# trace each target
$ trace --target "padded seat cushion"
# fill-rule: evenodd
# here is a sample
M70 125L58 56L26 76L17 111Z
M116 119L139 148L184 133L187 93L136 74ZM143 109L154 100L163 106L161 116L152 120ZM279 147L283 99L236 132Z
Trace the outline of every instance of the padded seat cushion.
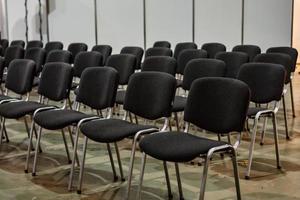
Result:
M95 141L105 143L109 143L116 142L128 137L133 136L139 131L151 128L156 128L155 126L147 125L139 125L128 122L123 120L115 119L102 119L100 120L96 120L87 122L81 125L80 129L82 133L88 137L89 138Z
M187 133L181 132L163 132L159 133L146 136L140 141L139 145L142 151L151 156L157 159L165 161L176 162L187 162L192 160L201 154L207 154L211 148L228 144L222 141L211 140L206 138L198 137Z
M248 109L247 116L250 117L255 117L256 114L260 111L266 110L266 108L258 107L249 107Z
M186 105L187 99L186 97L179 96L175 96L173 105L172 110L172 112L183 112Z
M124 104L126 91L124 90L120 90L122 91L117 91L116 98L116 103L122 105Z
M91 117L91 115L88 115L77 111L71 110L51 110L47 111L44 111L36 114L34 118L34 121L39 125L46 129L53 130L62 129L73 124L77 124L80 120L84 118Z
M17 102L14 102L2 104L0 106L0 116L2 116L6 118L15 119L21 118L22 117L28 114L33 114L36 109L49 106L50 105L46 105L35 102L29 101L21 101Z

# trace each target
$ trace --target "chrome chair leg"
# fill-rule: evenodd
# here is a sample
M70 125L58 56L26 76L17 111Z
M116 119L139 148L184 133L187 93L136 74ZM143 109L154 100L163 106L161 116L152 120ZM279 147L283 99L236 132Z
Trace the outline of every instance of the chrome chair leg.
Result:
M277 167L279 169L281 169L280 157L279 153L278 138L277 124L276 117L275 113L272 113L273 125L274 133L275 149L276 153Z
M239 200L241 200L241 193L240 189L239 176L237 163L236 156L236 151L233 147L232 150L232 161L234 173L235 184L236 188L237 198Z
M35 176L36 174L36 170L37 158L39 150L38 151L39 147L41 138L42 130L42 129L43 128L39 127L38 135L35 149L35 154L34 159L32 172L32 176Z
M286 139L289 140L290 139L288 127L287 116L286 109L285 98L283 94L282 99L283 105L284 115L285 127L286 135Z
M290 82L290 87L291 101L292 108L293 118L297 117L296 116L295 111L294 101L293 88L292 79Z
M175 112L174 114L176 123L177 131L180 131L180 127L179 123L178 114Z
M143 152L142 159L140 173L140 178L138 188L138 192L137 196L138 194L137 199L140 200L141 200L142 187L144 175L146 160L147 155L144 153Z
M130 163L128 174L128 178L126 198L128 200L130 196L131 186L132 178L133 174L133 170L134 162L135 155L137 144L137 138L135 137L133 141L132 150L131 152Z
M74 141L73 134L72 134L76 128L77 127L73 127L71 131L70 127L68 127L68 130L71 142L72 146L73 149L74 147ZM75 154L75 158L77 165L78 167L79 165L79 161L77 153Z
M79 181L77 192L79 194L81 194L82 186L83 177L84 169L85 162L86 152L88 140L88 139L85 135L84 140L83 149L83 153L81 162L80 166Z
M173 198L172 190L171 187L169 175L168 171L167 162L165 161L163 161L163 165L165 174L166 182L168 191L168 195L169 199Z
M0 140L0 144L4 143L3 142L4 133L5 119L5 118L2 118L1 130L0 133L1 131L0 135L1 133ZM7 137L5 135L5 137L7 141Z
M32 121L30 132L29 139L29 141L27 153L25 165L25 170L24 168L25 173L28 173L29 163L29 159L33 144L32 143L33 135L34 129L33 131L34 127L34 121Z
M115 141L114 146L115 144L115 149L117 157L118 165L119 165L119 169L120 173L121 181L125 181L125 176L124 178L122 163L120 157L119 149L117 144Z
M67 142L64 130L62 128L61 131L63 139L66 152L68 160L68 163L71 164L71 160L69 151Z
M111 150L110 145L111 144L107 143L107 148L109 156L109 158L110 160L113 173L113 177L114 179L112 180L117 181L118 180L118 176L117 176L115 167L113 158Z
M205 190L207 177L208 175L208 170L210 159L210 158L208 155L205 159L205 163L204 165L202 179L201 183L200 192L199 200L204 200Z
M184 200L183 192L182 187L180 175L178 163L175 163L176 176L177 180L178 187L180 200Z

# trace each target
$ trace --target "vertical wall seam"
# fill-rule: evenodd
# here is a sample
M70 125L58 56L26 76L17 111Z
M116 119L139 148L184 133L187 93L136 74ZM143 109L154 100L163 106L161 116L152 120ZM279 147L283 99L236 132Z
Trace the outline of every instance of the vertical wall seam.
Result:
M95 26L95 42L98 46L98 19L97 4L97 0L94 0L94 12Z
M192 0L192 41L195 42L195 0Z
M147 37L146 22L146 0L143 0L143 30L144 46L145 51L147 47Z
M294 32L294 0L292 0L292 6L291 10L292 8L291 15L291 39L290 43L291 43L290 45L292 48L293 44L294 41L293 40L294 34L293 36Z
M244 33L245 19L245 0L242 0L242 9L241 24L241 44L244 45Z

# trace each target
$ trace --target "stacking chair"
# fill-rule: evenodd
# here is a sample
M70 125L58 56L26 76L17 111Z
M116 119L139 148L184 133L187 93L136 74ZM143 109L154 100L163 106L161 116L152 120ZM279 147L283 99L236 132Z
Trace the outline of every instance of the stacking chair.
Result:
M30 93L32 89L32 85L35 72L35 64L32 60L24 59L16 59L11 62L9 67L8 69L7 76L5 84L6 91L5 91L4 95L0 95L0 106L5 104L2 103L6 103L12 101L19 101L16 99L22 99L23 96L25 96L25 100L28 100L29 96L29 92ZM0 112L0 117L2 118L1 123L0 140L0 144L2 144L2 140L5 133L6 142L10 142L9 141L5 126L5 119L7 116L2 111L1 113L2 109ZM24 118L24 122L26 127L27 132L29 135L27 120L28 119ZM9 91L19 96L15 97L9 96Z
M174 53L174 57L177 61L177 59L179 55L183 50L190 49L197 49L197 45L195 43L191 42L185 42L181 43L177 43L175 47Z
M254 124L251 137L251 143L249 149L248 167L245 176L246 180L250 178L250 173L252 162L254 147L259 119L263 117L268 119L268 117L272 118L275 144L276 155L277 163L277 168L280 169L281 167L279 156L278 139L276 116L278 111L280 103L281 98L283 91L285 79L286 74L284 66L276 64L264 63L250 63L248 64L244 64L239 72L238 79L244 82L249 86L251 93L251 101L257 104L267 104L275 102L274 108L250 107L247 114L249 118L254 120Z
M58 41L50 41L52 42L47 42L44 48L46 50L46 54L47 56L49 52L53 50L62 50L63 48L63 43Z
M23 48L25 47L25 42L22 40L13 40L12 42L11 40L10 46L19 46Z
M291 79L292 65L292 60L290 56L286 54L278 53L266 53L264 54L260 54L255 57L254 62L267 63L279 64L285 67L286 73L285 82L285 86L290 83ZM285 99L285 95L287 91L287 89L284 89L282 96L282 100L284 115L285 127L286 135L286 139L290 139L287 121L287 117ZM265 120L262 135L261 144L263 144L264 135L266 126L267 120Z
M154 42L153 46L154 48L158 47L167 48L171 48L171 43L167 41L157 41L155 42Z
M5 53L4 55L5 61L4 63L5 67L8 67L11 61L15 59L22 59L24 56L24 50L21 46L15 45L17 46L11 46L7 48Z
M154 47L152 48L148 48L145 53L145 58L153 56L167 56L171 57L172 55L172 50L170 48L160 47Z
M152 56L145 58L145 59L142 65L141 70L142 72L149 71L164 72L169 74L173 76L175 76L176 73L177 63L175 59L171 57L163 56Z
M236 187L237 199L241 200L238 169L236 159L236 151L240 142L242 132L246 117L249 102L250 94L248 86L244 83L238 80L225 78L210 78L197 79L193 83L188 98L184 114L184 118L186 127L184 132L160 132L145 136L139 143L140 149L143 152L138 193L138 199L141 199L141 192L146 160L146 155L165 162L171 162L175 163L176 174L179 188L179 193L180 199L184 199L181 185L179 167L178 163L188 162L199 156L203 157L205 160L200 192L200 200L204 200L206 181L208 174L208 170L209 164L214 153L225 152L231 154ZM214 140L197 136L189 133L189 127L190 123L195 125L200 128L217 134L221 133L226 134L233 132L238 132L238 139L234 145L221 141ZM171 190L169 187L169 196L172 196Z
M208 58L215 58L216 54L220 52L225 52L226 50L226 46L220 43L206 43L202 45L201 49L206 50L208 54Z
M69 44L67 51L68 49L69 53L70 51L72 56L71 59L71 64L73 64L76 57L78 53L87 51L88 47L87 44L83 43L73 43Z
M243 52L247 54L248 54L249 58L249 62L253 62L254 59L256 55L261 54L261 50L259 46L253 45L238 45L234 47L233 47L232 51L235 52Z
M30 49L31 48L43 48L43 42L38 40L30 40L32 41L28 41L26 48L26 50Z
M141 61L143 57L144 51L141 47L129 46L127 46L122 48L120 54L130 54L136 56L136 65L135 63L136 69L140 69L141 65Z
M71 58L72 56L70 52L65 50L53 50L49 52L46 57L45 63L57 62L61 62L70 64L71 62Z
M2 54L0 54L0 56L3 56L5 52L7 47L8 47L9 43L7 39L1 39L0 42L0 46L2 46Z
M240 69L240 67L244 64L248 62L249 58L249 57L246 53L240 52L220 52L218 53L217 53L215 58L224 61L226 64L226 74L225 76L229 78L236 78Z
M267 50L267 53L282 53L286 54L290 56L292 60L290 84L291 104L292 106L293 117L297 116L295 114L294 102L293 93L293 85L292 81L296 68L298 56L298 52L297 49L290 47L272 47Z
M112 51L112 47L109 45L95 45L94 47L93 45L92 51L95 51L101 53L103 58L103 62L102 65L104 66L106 62L108 57L111 55Z
M85 157L88 139L101 143L106 143L109 147L110 143L114 143L120 171L121 180L125 180L124 178L120 156L117 144L120 141L126 138L133 139L133 143L130 162L128 185L128 189L130 189L136 146L140 136L159 130L157 127L150 125L144 125L131 123L126 121L129 112L139 116L148 120L156 120L161 118L165 119L163 130L167 129L168 119L170 116L171 104L174 97L176 86L176 81L174 77L166 73L156 72L142 72L132 75L128 84L124 106L126 113L123 119L115 119L95 120L84 123L79 127L84 136L83 156L80 165L80 171L78 188L77 192L81 193L83 173L85 162ZM117 177L114 167L112 168L115 180ZM72 187L72 178L69 185L70 190ZM114 166L113 161L111 166ZM74 155L76 150L75 148Z

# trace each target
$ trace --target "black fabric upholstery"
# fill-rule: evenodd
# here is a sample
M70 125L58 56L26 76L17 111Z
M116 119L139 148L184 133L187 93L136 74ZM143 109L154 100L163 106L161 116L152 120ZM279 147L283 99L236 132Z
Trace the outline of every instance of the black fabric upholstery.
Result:
M102 64L102 55L98 52L93 51L91 52L79 52L76 57L74 63L74 76L80 78L82 73L86 68L93 67L101 66Z
M292 70L292 60L290 56L286 54L278 53L266 53L264 54L260 54L255 57L254 62L268 63L279 64L285 67L286 73L285 83L287 84L289 83L291 79L290 78Z
M34 61L26 59L15 59L10 63L7 74L5 86L7 89L12 91L18 94L23 95L31 91L32 90L32 86L35 73L35 65Z
M19 46L23 48L25 47L25 42L22 40L15 40L11 41L10 47L11 46Z
M262 63L250 63L243 65L238 76L238 79L244 82L249 86L251 93L251 101L256 103L263 104L268 103L272 101L279 101L281 98L283 90L285 77L285 70L283 66L278 64Z
M15 59L22 59L24 56L24 50L21 46L15 45L17 46L11 46L7 48L4 56L5 58L5 67L8 67L11 61Z
M4 39L2 39L0 40L0 44L2 47L2 54L0 54L0 56L3 56L9 44L8 40Z
M207 52L203 50L191 49L186 49L181 51L177 58L178 65L177 69L177 73L182 74L183 76L185 68L188 62L194 59L201 58L207 58Z
M139 145L142 151L154 158L165 161L176 162L187 162L192 160L197 157L201 154L207 154L210 149L219 146L227 144L222 141L217 141L205 138L195 136L187 133L181 132L163 132L146 136L140 141Z
M48 110L50 111L45 111L37 113L34 118L35 123L36 123L40 126L49 130L53 130L62 129L65 127L75 124L77 124L81 119L86 118L91 116L80 112L72 110Z
M62 50L63 48L63 43L62 43L58 41L53 41L46 43L46 44L44 48L46 50L46 54L48 54L50 51L55 50Z
M91 67L84 70L81 77L78 94L76 100L94 109L101 110L109 107L113 107L114 103L115 103L116 93L118 86L118 80L119 78L118 73L115 69L108 67Z
M68 50L70 53L71 51L71 63L74 63L74 61L76 57L79 52L87 51L88 47L87 44L83 43L73 43L69 44L67 51Z
M160 47L154 47L152 48L148 48L145 53L145 58L153 56L167 56L171 57L172 55L172 50L170 48Z
M122 105L124 104L126 91L124 90L119 90L118 92L117 90L116 99L116 103Z
M186 105L187 99L187 97L179 96L175 96L172 108L172 112L183 112Z
M109 45L95 45L94 47L93 45L92 51L95 51L101 53L103 57L103 63L100 65L105 65L106 62L108 57L111 55L112 51L112 47Z
M291 72L295 72L296 66L297 65L298 53L297 49L290 47L272 47L267 50L267 53L282 53L286 54L290 56L292 60L292 65Z
M48 53L46 59L45 63L57 62L70 63L71 63L71 53L69 51L61 50L52 50L52 51Z
M171 48L171 43L167 41L156 41L153 45L153 47L158 47L167 48Z
M43 48L43 42L38 40L30 40L32 41L28 41L26 48L26 50L30 49L31 48Z
M172 75L175 76L177 65L177 63L175 59L171 57L163 56L154 56L146 58L145 59L142 65L142 71L153 71L164 72Z
M125 47L124 46L121 50L120 54L130 54L135 56L136 58L135 68L138 69L140 69L141 63L143 57L144 51L141 47L129 46Z
M174 53L174 57L176 60L181 52L182 51L186 49L197 49L197 45L195 43L191 42L185 42L181 43L178 43L175 47Z
M80 128L81 132L90 139L94 140L95 141L105 143L110 143L119 141L125 138L134 136L138 131L156 127L148 125L139 125L128 122L123 120L115 119L103 119L105 120L100 120L90 121L82 124Z
M112 55L107 59L106 66L112 67L116 69L118 71L120 79L119 80L119 84L122 85L127 85L130 76L134 73L136 60L136 56L128 54L115 54L117 55Z
M259 46L253 45L239 45L235 46L232 50L234 52L242 52L246 53L249 57L249 61L252 62L253 62L253 61L256 56L256 55L261 54L261 50Z
M218 59L224 61L226 64L226 72L225 76L231 78L236 78L240 69L240 68L243 64L248 62L249 58L247 54L242 52L219 52L218 54L217 52L216 59Z
M226 50L226 46L220 43L206 43L202 45L201 49L206 50L208 54L208 58L215 58L216 54L220 52L225 52Z
M175 77L166 73L160 72L140 72L132 75L128 84L124 104L124 109L133 113L139 116L150 120L154 120L163 117L169 117L171 114L172 102L174 98L176 87L176 81Z
M184 120L193 124L205 130L218 133L241 132L243 129L248 107L249 106L250 94L249 87L243 82L238 80L227 78L217 78L210 77L206 78L201 78L193 82L187 101L187 103L184 114Z
M36 47L32 47L34 48L30 48L25 51L25 55L24 57L25 59L29 59L34 61L36 65L36 77L42 71L42 67L45 61L46 55L46 51L44 49Z
M57 101L61 101L69 96L70 89L72 81L73 73L72 67L68 64L64 63L47 63L43 68L39 85L38 92L40 94L51 100Z
M5 59L4 58L0 56L0 82L1 80L0 84L1 84L3 77L3 75L5 67Z
M0 44L0 56L3 56L3 51L4 53L3 48Z
M184 72L184 75L182 83L182 88L185 90L190 90L191 85L193 81L199 78L206 77L222 77L225 75L226 69L226 65L223 61L214 59L207 59L204 58L200 59L195 59L188 62Z

